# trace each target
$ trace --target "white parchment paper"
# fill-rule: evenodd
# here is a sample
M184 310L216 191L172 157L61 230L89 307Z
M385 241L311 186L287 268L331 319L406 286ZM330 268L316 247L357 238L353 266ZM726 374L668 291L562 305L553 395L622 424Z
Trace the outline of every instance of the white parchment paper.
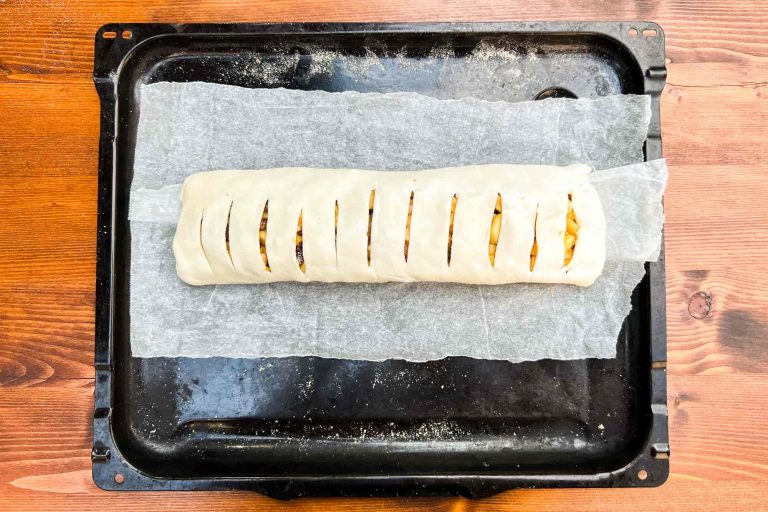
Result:
M370 360L401 359L423 361L453 356L511 360L615 358L617 334L630 307L630 294L644 274L643 262L657 258L663 217L660 200L666 181L664 161L639 164L651 112L647 96L613 96L592 100L559 99L520 103L488 102L475 99L442 100L410 93L380 94L336 93L251 89L203 83L161 83L143 86L131 196L131 344L133 356L246 357L314 356ZM609 226L608 262L602 276L589 289L563 285L526 285L482 286L430 283L350 284L282 283L254 286L191 287L177 279L171 246L178 212L178 187L185 177L197 171L217 169L253 169L296 166L400 170L498 162L556 164L585 162L600 170L591 176L604 204Z

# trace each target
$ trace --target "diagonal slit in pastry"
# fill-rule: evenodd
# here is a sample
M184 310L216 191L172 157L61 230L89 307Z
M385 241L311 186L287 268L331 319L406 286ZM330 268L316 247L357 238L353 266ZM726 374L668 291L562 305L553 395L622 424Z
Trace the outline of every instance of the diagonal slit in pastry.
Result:
M408 213L407 216L405 231L404 252L404 258L407 263L408 257L410 243L411 227L412 216L414 200L414 193L412 190L410 194Z
M297 227L296 238L296 259L300 269L304 273L306 273L306 269L303 250L303 233L302 229L303 219L303 209L299 215Z
M497 198L491 223L489 243L489 258L491 266L495 267L495 258L498 244L501 232L502 212L502 197L499 192Z
M198 236L198 241L200 249L207 263L210 269L210 261L208 258L203 241L203 228L205 216L205 211L201 212L199 227Z
M536 260L538 253L537 228L538 224L538 206L537 204L536 214L534 219L533 232L533 244L531 248L530 255L530 272L534 271Z
M367 263L370 268L371 265L371 247L372 229L374 209L375 197L376 190L372 190L370 194L369 203L368 217L367 240Z
M338 227L339 207L339 203L337 199L335 202L334 225L334 247L336 263L338 267Z
M568 193L568 208L566 216L566 232L564 238L564 245L565 253L563 266L567 266L572 261L576 247L578 236L579 225L574 212L572 201L572 194Z
M268 221L268 207L269 201L267 200L265 204L263 212L260 223L259 234L259 243L260 251L263 263L266 271L271 272L269 264L266 246L266 241Z
M452 250L453 238L454 224L456 208L458 203L458 195L454 194L452 198L450 215L449 224L448 241L447 248L447 263L450 268Z
M232 201L229 207L227 216L227 220L225 230L225 243L227 254L229 258L230 263L233 269L235 268L234 262L232 258L231 248L230 243L230 231L231 217L232 209L235 201Z

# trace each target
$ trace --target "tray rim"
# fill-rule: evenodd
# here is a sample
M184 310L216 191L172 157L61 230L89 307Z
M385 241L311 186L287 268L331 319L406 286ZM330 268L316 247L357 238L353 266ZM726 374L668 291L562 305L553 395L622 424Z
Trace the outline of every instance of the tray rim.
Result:
M665 482L669 474L668 416L666 390L666 311L664 245L663 234L660 260L647 265L651 302L650 362L651 402L651 428L645 446L636 459L616 471L593 474L480 475L476 474L387 476L308 476L182 479L160 478L145 474L128 463L120 453L112 432L111 415L113 392L113 282L115 241L112 227L115 221L113 210L116 160L117 108L117 84L123 63L139 45L160 37L189 34L200 35L359 34L411 33L454 34L510 33L535 35L576 33L600 36L620 44L637 62L643 73L644 91L652 100L651 116L645 150L646 160L662 158L660 122L660 96L666 77L663 30L657 23L644 21L511 21L507 22L347 23L229 23L225 24L107 23L96 31L93 79L100 99L101 123L99 146L95 343L94 361L96 376L93 425L92 476L96 485L105 490L191 490L238 489L253 490L284 499L307 495L317 496L358 495L437 495L458 494L470 497L488 496L511 488L560 487L611 487L658 486ZM642 35L648 29L657 31L655 36ZM104 32L115 32L115 38L104 38ZM124 30L130 32L130 38L122 38ZM114 479L119 473L124 479L119 483ZM635 36L628 35L631 28L637 31Z

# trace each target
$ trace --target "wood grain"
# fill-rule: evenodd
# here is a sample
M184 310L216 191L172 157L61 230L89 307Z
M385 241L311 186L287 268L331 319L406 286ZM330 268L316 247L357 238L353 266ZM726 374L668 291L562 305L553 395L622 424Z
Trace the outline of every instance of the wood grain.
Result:
M722 511L757 511L763 508L761 481L730 481L713 485L707 482L669 481L662 489L615 489L525 490L511 491L497 497L474 501L461 498L427 499L423 498L377 499L302 499L286 503L243 492L215 493L197 493L193 496L146 493L139 497L134 494L107 493L89 487L90 471L81 470L72 472L18 481L20 485L28 486L23 492L10 494L4 497L3 505L9 510L30 510L30 504L40 510L74 511L105 510L187 512L192 505L208 512L226 511L279 510L317 512L337 511L378 512L383 510L453 512L470 512L474 511L503 512L526 510L554 512L592 512L604 510L640 510L650 512L690 512L692 503L706 503L708 509ZM49 489L67 489L65 493L58 494ZM36 496L33 505L28 501L31 494Z
M765 259L765 248L768 244L768 231L749 228L768 223L768 190L765 186L765 168L755 165L711 165L687 163L674 165L681 158L676 154L668 157L670 165L670 178L665 198L665 211L666 259L670 268L677 270L691 270L733 268L757 268ZM677 121L671 121L672 129L681 129Z
M768 88L764 85L754 85L734 87L721 86L703 87L682 87L671 85L665 89L662 107L662 121L671 120L664 127L665 142L664 151L666 157L673 163L688 163L698 165L749 165L762 164L768 161L768 155L762 150L760 141L764 124L768 119ZM715 104L720 108L712 108Z
M523 1L389 1L280 0L255 4L241 0L114 2L8 0L0 3L0 510L92 510L105 508L139 510L237 509L458 510L691 510L756 510L768 503L768 463L766 406L768 402L768 282L765 253L768 242L768 188L763 175L768 159L762 148L768 122L768 6L761 0L743 2L663 0L622 3L567 1L547 6ZM461 499L361 500L305 500L284 504L250 493L109 493L97 490L90 479L96 188L99 105L91 80L94 33L106 22L363 21L428 21L534 19L608 19L653 19L665 28L669 74L662 100L663 139L671 174L666 200L667 287L669 403L672 455L670 481L659 489L513 491L478 503ZM692 294L702 291L711 299L711 312L699 320L691 315L687 304Z
M667 272L668 358L668 369L672 375L726 373L747 373L768 374L768 346L764 343L768 332L768 312L765 308L765 294L768 289L768 277L763 270L740 269L731 270ZM694 318L689 311L688 302L692 294L700 291L705 292L711 299L711 312L703 319Z
M45 177L74 175L96 177L98 170L98 152L93 149L98 147L99 129L99 101L92 81L85 79L69 83L0 83L0 120L14 119L14 123L0 122L0 163L0 177ZM75 196L82 199L86 196Z
M96 178L80 177L38 177L30 178L22 176L10 178L0 177L0 186L4 192L0 198L0 209L3 213L3 221L0 225L0 290L22 287L40 289L77 289L83 291L93 290L95 278L96 190Z
M55 290L36 290L19 288L10 290L0 289L0 302L3 306L0 312L0 334L2 338L0 345L0 386L37 386L48 380L59 386L62 379L93 379L94 296L92 291L66 290L62 288Z

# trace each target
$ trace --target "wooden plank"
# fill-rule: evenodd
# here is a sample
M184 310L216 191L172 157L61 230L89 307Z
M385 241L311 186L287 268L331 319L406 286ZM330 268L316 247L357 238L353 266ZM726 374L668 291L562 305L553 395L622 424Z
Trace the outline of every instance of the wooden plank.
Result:
M768 80L768 61L749 55L745 55L742 60L737 62L727 61L710 61L702 62L696 52L683 49L671 49L667 47L667 64L668 76L665 87L668 91L671 87L680 88L691 88L714 87L725 88L726 95L730 87L745 87L760 88L765 87Z
M315 512L340 511L379 512L383 510L408 512L428 510L438 512L485 511L492 512L526 511L571 512L592 512L604 510L641 510L651 512L688 512L694 509L700 511L756 511L762 509L763 482L749 481L735 481L713 485L707 482L670 481L664 487L655 489L568 489L511 491L483 500L469 500L461 498L335 499L302 499L290 502L279 502L254 493L238 492L162 493L130 493L106 492L95 488L90 482L90 470L78 470L68 473L40 476L18 481L16 485L25 486L22 492L13 492L3 498L3 504L7 510L83 511L90 510L112 510L185 512L193 508L207 511L296 510Z
M764 414L764 398L768 392L768 376L764 373L759 375L715 375L681 376L673 374L668 383L668 402L670 421L671 468L674 475L688 479L703 479L715 482L723 481L764 480L768 478L768 416ZM739 412L734 414L736 407Z
M768 120L768 108L765 107L768 90L763 85L744 87L665 87L662 98L662 117L664 154L672 164L711 165L756 165L768 162L768 156L761 148L763 138L763 128Z
M0 176L81 175L96 176L97 168L99 119L98 99L92 84L75 82L66 84L34 83L0 84L0 117L18 119L17 123L0 123L0 158L5 163L0 168ZM663 93L662 116L665 155L672 166L686 165L697 181L702 181L699 166L738 165L752 166L766 162L768 157L761 149L761 129L768 120L768 110L764 106L768 91L765 85L703 87L668 86ZM713 69L705 68L703 74L713 75L722 72L723 65ZM684 179L690 178L673 167L674 175ZM719 107L710 112L712 104Z
M698 52L708 59L713 52L721 59L737 59L748 55L768 57L768 37L763 30L768 11L763 1L755 0L728 5L715 1L693 5L682 0L659 2L649 0L620 4L605 1L592 3L574 2L556 3L543 10L539 5L519 0L501 3L490 0L473 2L470 9L465 0L452 0L441 2L438 9L430 0L419 0L405 3L399 2L357 0L341 3L326 0L313 2L310 10L300 2L286 0L255 4L246 1L228 2L221 0L168 3L157 0L138 3L101 2L97 8L88 8L89 2L77 1L51 3L12 2L4 8L9 19L15 19L14 29L0 34L0 77L10 80L32 75L77 75L85 77L91 73L93 40L96 30L107 20L130 22L172 20L181 22L298 21L423 21L495 20L650 19L665 27L668 46Z
M96 180L86 176L36 177L4 177L0 176L0 210L2 217L0 224L0 385L31 385L47 379L74 378L91 378L93 374L93 329L94 313L96 210Z
M768 311L765 307L765 294L768 289L768 276L763 269L742 267L732 269L708 271L667 271L668 367L670 374L677 376L687 374L749 372L764 374L768 373L768 347L764 344L768 334ZM700 291L705 292L711 302L711 311L703 318L694 318L689 311L689 301L692 295Z
M660 510L675 494L711 491L713 496L712 509L727 505L744 506L751 504L768 475L768 417L763 413L762 404L768 391L768 375L701 375L674 378L670 381L669 394L673 473L668 483L660 489L612 490L515 491L481 502L484 507L501 510L513 502L520 511L571 505L573 510L586 510L602 501L619 500L629 509ZM276 502L249 493L199 493L176 495L171 493L131 494L105 493L97 490L91 481L89 467L93 381L85 379L62 386L60 382L42 384L31 388L5 388L0 395L0 492L6 505L21 505L23 499L33 499L42 510L66 509L61 498L66 497L66 506L79 507L99 503L119 503L138 511L150 504L156 509L175 510L195 504L204 508L255 505L267 506ZM472 505L464 500L354 500L333 502L339 506L348 505L360 510L429 505L451 507ZM322 503L327 506L331 500L302 500L299 504L310 506ZM685 508L686 500L667 503L671 510ZM698 484L703 481L710 482L705 487ZM737 495L725 491L745 493Z
M99 108L97 96L91 82L63 84L39 83L0 84L0 117L17 119L18 123L0 123L0 158L5 163L0 168L0 176L81 175L96 176L98 151ZM768 86L748 84L743 86L719 86L707 87L667 86L662 97L662 120L665 154L671 166L686 165L697 181L701 181L702 172L691 166L754 166L768 161L768 154L762 151L762 128L768 121L768 109L764 106L768 93ZM722 72L723 66L712 68L705 67L702 73L712 75ZM676 169L676 175L684 180L689 176Z
M0 226L0 289L19 287L60 291L67 290L92 290L95 282L96 196L96 180L88 177L66 176L45 178L0 178L0 188L4 192L0 197L0 210L3 214Z
M61 379L92 379L94 375L93 360L94 336L94 296L92 290L78 290L68 291L55 287L50 290L13 289L9 290L0 289L0 379L0 390L4 386L34 386L46 381L55 381L60 383Z
M674 375L705 373L768 373L768 352L763 343L768 333L768 312L765 308L764 292L768 287L768 278L763 271L740 270L667 271L668 309L668 369ZM0 352L0 384L19 386L36 384L45 379L62 378L89 378L93 375L92 362L93 334L93 292L88 284L89 290L60 291L0 290L0 332L8 333ZM687 309L690 295L702 290L712 297L712 312L702 321L692 317Z
M66 465L73 460L79 460L80 465L88 462L84 456L86 450L90 453L92 433L92 409L93 379L73 379L27 388L3 387L0 396L0 486L4 487L19 474L9 471L8 467L21 468L28 462L31 468L38 467L44 460L53 467L62 462ZM6 493L2 490L0 496Z
M0 178L5 177L57 176L76 175L96 177L98 169L99 113L99 100L93 83L89 81L65 84L49 83L0 83L0 120L13 119L14 123L0 122L0 174Z
M768 190L763 185L763 170L759 168L703 166L674 166L666 199L668 284L670 309L668 316L670 339L670 364L688 365L686 371L761 371L766 358L754 350L749 356L742 356L744 340L759 340L766 331L765 298L762 293L767 283L760 268L768 238L765 230L733 230L734 225L768 224ZM91 360L95 255L95 179L87 177L62 176L30 179L0 178L0 186L9 193L0 196L0 211L6 212L0 228L0 324L8 334L2 352L5 381L17 383L52 375L87 377L92 375L89 365ZM687 311L687 298L701 287L710 287L679 277L687 271L711 270L715 285L715 308L721 307L723 296L728 296L734 311L727 313L720 328L710 328L691 318ZM37 342L55 344L60 348L52 351L34 349ZM752 191L750 202L741 201L739 191L745 188ZM691 208L690 196L709 198ZM730 268L759 269L754 271L734 272ZM678 346L688 347L693 340L697 344L678 353ZM748 323L738 321L751 315Z
M768 224L768 189L765 185L766 172L764 167L757 165L734 165L674 164L675 156L669 156L670 179L665 196L665 223L666 261L668 268L680 271L689 270L716 270L734 268L754 268L764 263L768 244L768 231L751 227Z
M765 273L759 269L767 236L760 230L748 233L731 228L735 225L763 224L768 221L768 193L763 185L762 170L737 167L673 168L667 199L667 223L669 363L682 372L745 371L764 371L767 357L757 344L764 337L766 321ZM0 210L7 212L0 227L0 326L7 336L0 352L3 381L20 383L58 376L89 377L92 345L93 295L95 264L95 218L87 209L95 210L95 183L91 177L59 177L48 179L0 179L0 185L10 193L0 196ZM711 316L703 322L692 318L687 311L687 298L700 289L710 290L714 297L714 308ZM753 203L746 204L738 199L738 191L745 187L752 192ZM708 178L685 184L678 177L701 172ZM692 209L688 206L691 196L711 198ZM694 278L703 270L710 275L709 282L686 277L689 270ZM748 269L734 272L728 268Z

